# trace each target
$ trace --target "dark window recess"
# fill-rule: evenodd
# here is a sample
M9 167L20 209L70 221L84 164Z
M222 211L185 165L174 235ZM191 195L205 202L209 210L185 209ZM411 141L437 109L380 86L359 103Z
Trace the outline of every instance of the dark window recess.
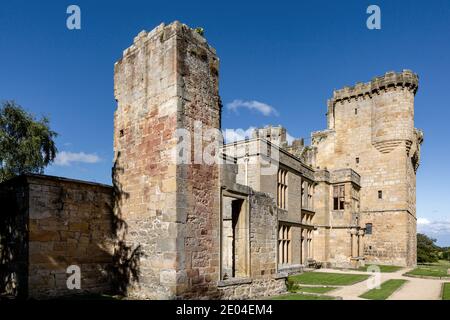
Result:
M382 199L383 197L382 191L380 189L378 192L378 199Z
M366 226L366 230L365 234L370 235L372 234L372 223L367 223Z
M355 109L355 115L359 114L358 113L358 109L356 107Z
M345 187L344 185L340 185L338 186L334 186L333 189L333 209L336 210L344 210L345 194Z
M119 133L121 138L122 137L124 136L124 131L122 128Z
M359 165L360 160L358 156L355 160L357 165L358 163Z

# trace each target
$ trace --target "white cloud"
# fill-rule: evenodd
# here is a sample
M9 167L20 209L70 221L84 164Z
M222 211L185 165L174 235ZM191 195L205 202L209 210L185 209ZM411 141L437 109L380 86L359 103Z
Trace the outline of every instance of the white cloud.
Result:
M54 161L55 165L62 166L69 166L73 164L74 163L86 163L90 164L97 163L101 161L100 157L95 154L89 154L82 152L75 153L71 152L63 151L58 153Z
M424 234L432 238L437 239L437 244L441 246L450 246L450 219L444 220L432 220L425 218L417 218L417 232Z
M428 219L424 218L418 218L417 220L417 224L420 225L429 225L430 223L430 221Z
M446 234L450 234L450 220L431 221L425 218L418 218L417 221L418 227L418 231L422 233L428 234L439 235Z
M273 114L273 115L278 116L279 114L277 110L275 108L268 104L253 100L251 101L235 100L225 106L228 108L226 109L231 110L237 112L238 107L239 108L246 108L250 110L254 110L259 112L263 114L265 116L269 116Z

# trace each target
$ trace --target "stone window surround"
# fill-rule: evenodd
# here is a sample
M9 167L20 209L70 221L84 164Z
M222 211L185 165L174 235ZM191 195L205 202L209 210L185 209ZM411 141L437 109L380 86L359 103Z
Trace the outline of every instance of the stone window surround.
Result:
M314 212L314 194L315 184L312 180L307 179L303 176L301 176L301 206L302 210L311 211L309 212Z
M279 168L277 174L277 204L278 208L285 209L285 211L288 207L288 196L287 198L288 192L288 170L287 170L283 168Z
M278 264L281 265L291 264L292 260L292 232L291 225L284 223L279 223L278 230Z
M345 210L345 184L335 184L337 185L333 185L332 192L332 199L333 211L341 211Z

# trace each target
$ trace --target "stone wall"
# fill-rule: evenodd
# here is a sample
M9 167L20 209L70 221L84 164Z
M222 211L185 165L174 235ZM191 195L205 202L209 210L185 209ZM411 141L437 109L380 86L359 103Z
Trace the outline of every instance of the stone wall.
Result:
M358 237L362 246L362 238L358 234L361 227L359 209L359 204L360 177L354 170L348 169L339 169L330 172L327 170L318 170L315 177L317 184L315 197L316 201L316 214L314 218L314 222L317 227L314 244L314 258L319 261L323 261L332 266L345 267L354 266L354 261L363 260L361 248L358 244ZM333 197L333 190L334 186L343 186L345 195L344 200L344 208L339 210L334 210Z
M286 286L285 282L287 274L279 273L277 266L277 254L278 232L277 206L272 196L264 193L256 192L252 192L249 197L250 205L250 224L249 228L250 250L250 273L249 277L232 279L221 281L218 284L221 299L246 299L269 296L286 292Z
M206 165L202 160L203 149L194 155L190 146L194 146L194 136L210 129L220 129L220 99L218 93L218 61L215 52L197 32L178 22L167 25L162 24L150 32L142 32L136 37L132 46L125 51L122 59L115 65L115 95L118 105L115 115L115 156L114 183L118 196L115 213L124 222L120 240L123 247L130 253L126 260L133 260L137 270L128 281L126 290L128 295L143 298L159 299L207 297L217 296L217 282L219 278L219 235L220 191L218 165ZM178 128L188 134L184 160L180 163L175 160ZM200 144L202 149L211 141L204 140Z
M113 260L113 242L112 189L108 186L54 177L34 175L29 175L16 178L6 184L2 184L2 191L9 189L8 199L16 200L15 204L11 201L16 223L17 228L13 251L20 252L19 259L11 266L20 265L20 276L26 278L20 281L26 292L24 296L35 298L45 298L86 292L93 293L102 293L111 291L114 277ZM67 286L67 268L72 265L79 266L81 273L81 290L69 290Z
M219 286L220 295L222 300L238 300L260 298L272 296L282 294L286 292L286 277L283 276L279 278L265 279L258 279L246 281L236 281L235 284L228 284L225 286Z
M0 296L4 295L13 297L26 298L28 294L28 196L28 188L24 178L16 178L0 185L0 265Z
M179 268L183 277L178 280L178 295L184 298L217 297L217 283L219 279L220 265L220 208L220 196L219 167L218 163L208 163L204 153L214 157L218 157L219 143L217 136L213 150L207 150L212 138L207 136L207 132L211 130L219 130L221 123L221 106L218 83L219 62L214 49L209 46L204 38L186 26L181 25L175 25L179 39L179 64L180 86L184 89L180 92L182 105L179 113L178 124L182 129L192 133L192 145L195 146L195 133L201 129L203 137L200 147L203 152L203 156L194 155L194 163L177 166L177 196L179 216L186 218L185 225L181 225L180 241L185 243L178 249L181 256Z
M354 86L335 91L328 105L328 130L312 134L313 146L317 148L316 165L323 169L352 168L361 175L361 218L364 223L373 223L375 235L366 238L366 246L373 246L371 257L378 262L395 263L403 265L415 265L415 235L416 231L415 202L415 171L418 165L415 160L422 141L417 135L417 131L414 127L414 98L418 85L418 77L410 71L406 70L400 73L390 72L381 77L375 78L369 83ZM382 191L382 199L378 195L378 191ZM392 224L384 222L392 221Z
M115 64L114 81L114 94L118 103L114 118L114 152L113 183L116 196L114 207L114 214L121 223L118 238L120 249L124 254L120 262L127 270L126 264L134 266L134 272L123 272L123 292L129 296L150 298L169 297L175 294L175 276L177 261L177 231L176 166L171 159L171 151L176 143L174 135L177 122L178 98L177 75L177 37L172 29L161 26L149 33L142 31L135 39L133 45L125 50L121 59Z
M277 252L278 230L278 226L277 209L276 204L272 197L263 193L253 193L250 198L250 251L251 275L253 279L262 278L269 278L277 274Z

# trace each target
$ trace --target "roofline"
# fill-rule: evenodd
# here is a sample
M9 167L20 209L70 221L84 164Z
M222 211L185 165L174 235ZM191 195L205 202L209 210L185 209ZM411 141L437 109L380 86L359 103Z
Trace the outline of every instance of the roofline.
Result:
M223 145L222 149L225 147L232 147L233 145L237 145L244 144L252 142L261 141L265 142L269 145L275 148L279 151L299 162L302 165L313 172L316 170L311 166L305 163L298 157L288 151L277 145L263 138L260 137L242 140L241 140L224 144Z
M15 180L19 180L23 179L27 181L29 177L30 178L45 180L49 180L63 182L77 183L86 185L95 186L106 188L114 188L112 187L114 186L105 184L87 181L69 178L49 175L39 174L30 173L26 173L12 178L1 183L0 184L1 185L14 182Z

